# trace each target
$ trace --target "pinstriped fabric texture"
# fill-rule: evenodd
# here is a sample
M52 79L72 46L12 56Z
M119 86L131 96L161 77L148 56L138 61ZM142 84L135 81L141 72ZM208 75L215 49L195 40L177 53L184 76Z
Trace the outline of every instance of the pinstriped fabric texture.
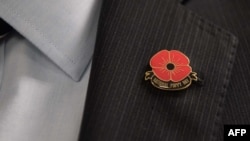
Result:
M250 9L249 11L250 1L248 0L240 0L242 1L234 0L212 0L208 1L204 0L192 0L188 5L192 10L207 18L217 24L224 27L229 30L238 37L239 41L239 46L238 44L234 68L233 67L232 76L229 85L226 99L225 101L223 113L221 115L223 119L220 126L223 128L223 124L250 124L250 72L249 74L250 66L250 20ZM223 135L221 133L220 139L222 140ZM223 129L220 130L223 131Z
M209 141L215 138L219 129L220 115L228 86L235 55L237 40L232 34L216 26L180 5L176 1L168 0L105 0L103 6L102 13L100 21L96 47L85 109L82 128L80 135L80 140L89 141ZM150 70L149 63L151 56L163 49L174 49L182 51L190 58L193 71L197 72L200 78L204 79L204 85L193 84L189 89L176 92L169 92L156 89L148 82L144 80L144 72Z

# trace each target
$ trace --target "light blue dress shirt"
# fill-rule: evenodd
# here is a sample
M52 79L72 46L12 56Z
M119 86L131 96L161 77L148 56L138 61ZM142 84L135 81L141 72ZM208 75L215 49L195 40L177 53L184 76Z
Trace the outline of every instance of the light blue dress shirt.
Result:
M93 53L101 4L101 0L63 0L59 1L55 0L46 1L42 0L0 0L0 17L3 19L15 29L5 39L0 41L0 72L1 76L0 103L0 141L77 141L82 119L91 64L91 58Z

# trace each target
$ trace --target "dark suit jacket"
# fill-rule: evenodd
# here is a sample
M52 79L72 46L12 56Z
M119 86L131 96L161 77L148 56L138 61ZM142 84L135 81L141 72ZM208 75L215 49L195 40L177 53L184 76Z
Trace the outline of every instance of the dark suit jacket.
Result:
M80 140L89 141L216 141L223 140L223 124L250 124L250 72L250 49L249 45L250 41L250 12L249 8L250 4L249 0L191 0L184 6L179 4L178 0L104 0L100 21L95 53L94 58L82 128L80 135ZM153 54L163 49L173 50L172 49L183 51L190 59L193 71L197 72L199 77L204 80L202 85L195 83L186 90L173 92L159 90L152 86L149 82L144 80L144 73L152 68L149 67L149 61Z

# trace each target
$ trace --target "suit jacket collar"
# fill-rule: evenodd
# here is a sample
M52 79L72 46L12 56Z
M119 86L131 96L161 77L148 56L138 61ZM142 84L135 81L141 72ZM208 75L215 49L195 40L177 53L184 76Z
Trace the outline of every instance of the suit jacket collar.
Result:
M170 141L183 140L215 140L218 135L222 109L227 90L235 55L237 40L235 36L219 27L193 12L171 0L106 0L104 4L97 38L97 42L90 79L81 135L79 140L126 141L139 141L137 140L150 141L155 140L159 141L172 140ZM186 54L189 58L193 71L198 73L198 76L204 80L204 86L194 84L186 90L175 92L165 91L159 90L152 86L150 82L144 80L145 72L152 69L148 67L150 58L157 52L164 49L171 50L179 50Z
M20 1L12 0L4 1L6 0L0 0L0 17L4 19L8 23L12 26L32 43L62 69L71 77L75 80L79 80L82 73L83 73L91 58L94 47L95 41L96 29L98 18L100 6L100 0L79 0L69 1L65 0L58 2L55 0L48 1L36 0L32 1L28 0L24 0Z

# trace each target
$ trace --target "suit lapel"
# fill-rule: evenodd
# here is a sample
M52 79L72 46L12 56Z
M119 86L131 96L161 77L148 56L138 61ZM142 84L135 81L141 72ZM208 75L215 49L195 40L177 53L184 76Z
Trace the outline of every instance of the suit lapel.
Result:
M174 1L168 0L106 0L103 5L98 34L96 48L94 55L93 64L89 86L80 139L87 141L139 141L152 140L163 141L168 140L172 141L187 140L213 140L217 132L217 125L220 121L220 115L231 72L237 41L235 37L226 31L218 27L180 5ZM155 88L148 82L144 80L144 72L151 69L148 66L150 57L162 49L172 50L173 49L182 51L190 58L192 67L204 81L204 86L194 84L186 90L175 92L162 91Z
M250 84L249 86L250 78L250 73L248 73L250 69L250 62L249 64L250 56L250 50L249 46L250 42L250 27L249 29L250 18L249 9L250 1L225 0L209 0L211 1L204 0L200 0L195 2L190 2L187 6L198 13L199 13L208 18L217 24L224 27L228 29L238 36L239 44L237 48L237 52L235 61L235 65L232 71L232 76L227 90L227 94L224 106L223 114L223 122L221 125L222 128L221 131L223 130L223 124L250 124L250 102L249 104L250 96ZM223 134L220 134L221 140L223 140Z

